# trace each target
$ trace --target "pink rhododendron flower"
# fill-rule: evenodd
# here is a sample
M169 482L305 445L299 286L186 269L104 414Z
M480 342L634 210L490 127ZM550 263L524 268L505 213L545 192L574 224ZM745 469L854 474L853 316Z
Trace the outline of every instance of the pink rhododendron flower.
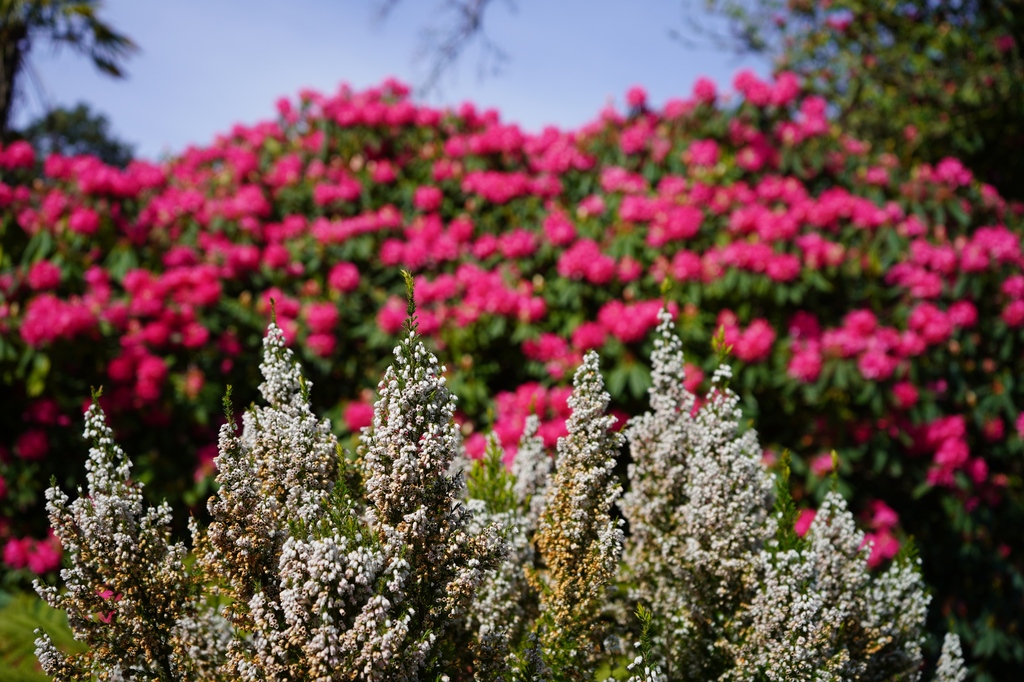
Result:
M29 538L11 538L5 543L3 551L3 560L6 565L13 569L25 568L28 564L32 540Z
M713 104L717 97L717 87L713 81L707 78L701 77L696 80L693 89L693 94L695 99L702 104Z
M593 284L601 285L609 282L615 276L615 261L611 257L601 253L600 248L594 240L584 239L578 241L562 253L558 260L557 271L560 276L572 279L585 279Z
M810 465L810 469L817 477L823 477L831 473L834 469L833 455L830 453L822 453L812 458Z
M971 181L973 176L969 170L965 168L959 160L954 158L945 158L939 162L935 169L935 177L939 180L953 186L959 186L968 185Z
M843 320L843 326L847 329L860 336L865 337L869 336L874 332L878 325L877 319L873 312L869 310L855 310L848 313Z
M616 276L619 281L625 283L631 282L640 278L643 274L643 267L641 263L629 256L625 256L617 265L616 272Z
M948 310L948 316L953 325L960 328L969 328L974 327L977 322L978 316L977 309L973 303L969 301L962 300L952 303Z
M487 438L482 434L478 432L473 432L464 442L464 446L466 453L470 459L477 460L483 458L486 452L487 442Z
M356 401L351 401L346 406L343 412L343 418L348 429L353 432L357 432L364 427L372 425L374 410L373 405L366 402Z
M691 239L698 234L704 218L703 211L693 206L670 206L654 214L646 240L649 245L656 248L672 241Z
M658 324L657 314L662 304L659 300L644 301L628 304L618 300L613 300L601 307L598 314L598 322L611 334L626 344L642 340L651 328Z
M1013 300L1003 308L1000 316L1009 327L1015 328L1024 325L1024 300Z
M303 313L308 326L312 333L327 334L333 332L337 326L340 316L337 306L333 303L329 302L321 302L317 303L309 303L304 306Z
M626 92L626 102L629 107L637 109L644 107L647 101L648 96L646 90L640 86L633 86Z
M35 262L30 268L27 276L27 280L29 287L36 291L44 291L54 289L58 287L62 278L62 273L59 267L53 263L47 260Z
M452 221L448 227L448 236L457 244L464 244L469 242L472 237L474 226L471 220L466 217L460 217Z
M35 153L31 145L27 142L23 140L19 140L12 143L8 146L0 151L0 166L9 170L24 169L31 168L35 162Z
M138 396L143 402L153 402L159 399L168 370L164 359L151 355L143 355L136 365L135 379L136 377L135 389Z
M528 257L534 253L537 247L536 239L533 232L521 228L507 232L498 237L498 249L505 258L510 259L515 259Z
M299 315L301 305L299 301L291 296L287 296L281 289L275 286L268 289L261 294L257 310L263 314L269 314L271 310L272 306L278 316L293 319Z
M567 354L569 350L568 345L564 339L552 333L542 333L538 339L528 339L523 342L523 347L524 353L528 358L544 362L561 358Z
M887 528L877 532L869 532L865 534L862 547L870 545L870 552L867 562L869 568L876 568L886 561L895 557L899 550L900 546L899 542L895 537Z
M308 335L305 342L310 351L319 357L328 358L333 354L336 344L336 338L333 334L322 332L316 332Z
M761 317L752 321L750 325L741 333L734 345L734 352L739 359L749 363L761 361L769 357L776 335L774 330L768 321Z
M313 199L316 206L327 207L337 203L354 202L362 192L361 184L350 178L340 178L336 184L326 183L317 184L313 190Z
M925 302L914 308L909 317L908 324L910 329L919 333L924 341L930 345L942 342L948 339L952 332L952 325L947 315L932 304Z
M480 260L485 260L496 252L497 248L498 240L496 236L492 234L485 234L476 240L472 248L472 252L475 257Z
M791 72L787 71L776 74L774 86L771 88L770 103L774 106L786 106L795 100L801 91L799 76Z
M195 349L203 347L207 344L210 335L208 329L198 322L189 322L181 331L181 344L184 348Z
M871 528L876 529L887 529L895 526L899 523L899 518L896 512L883 501L879 500L872 500L869 504L867 509L869 517L868 523Z
M263 266L271 270L276 270L281 269L288 265L292 259L289 251L283 244L269 244L264 248L261 259Z
M428 336L436 334L441 329L441 320L433 311L424 309L417 312L417 329L419 333Z
M984 459L979 457L970 459L965 468L968 475L975 484L979 485L983 483L987 480L989 472L988 466Z
M767 262L765 268L765 273L771 279L776 282L789 282L794 280L799 276L801 268L800 260L795 256L791 254L774 254Z
M765 106L771 101L773 92L771 86L759 79L753 71L749 70L741 70L735 77L733 81L733 87L750 103L756 106Z
M25 460L34 461L44 459L49 451L49 441L45 430L34 428L22 433L15 442L15 451L18 456Z
M708 167L713 166L719 161L719 151L718 144L713 140L694 140L684 153L684 159L688 164L700 167Z
M879 350L869 350L860 356L857 363L859 372L866 380L873 381L879 381L887 379L892 376L898 364L898 359L887 354Z
M440 208L443 196L439 188L432 186L422 186L415 189L413 204L419 209L426 212L436 211Z
M942 441L934 455L933 461L943 469L954 470L962 468L968 461L970 454L970 449L966 441L956 438L951 438Z
M30 570L38 575L41 575L55 570L60 567L62 552L59 544L52 536L46 540L34 542L29 551L27 565Z
M406 318L406 304L402 299L396 296L391 296L377 314L377 325L385 334L392 335L396 334L402 327Z
M371 168L371 177L374 182L380 184L389 184L397 178L397 174L393 164L387 161L376 161Z
M548 214L544 219L542 225L545 235L550 242L557 246L562 246L570 243L576 239L576 229L564 214L557 211Z
M76 233L88 236L94 235L98 231L100 223L100 217L94 210L82 207L78 207L73 210L68 220L68 229Z
M691 281L698 281L702 278L703 270L703 264L700 256L692 252L685 250L680 250L673 258L671 265L671 271L673 278L680 282Z
M919 397L918 391L914 385L908 382L899 382L893 386L893 396L898 407L902 409L908 409L916 405Z
M1006 295L1012 299L1024 299L1024 275L1018 274L1014 274L1004 280L1001 286L1001 291Z
M804 537L808 531L816 516L816 510L812 509L802 509L794 524L794 530L799 537Z
M330 288L341 293L345 293L353 291L359 286L360 277L358 269L354 264L346 262L342 262L334 265L329 272L327 278L327 283Z
M584 352L588 350L600 348L605 344L607 333L604 327L600 324L596 322L584 322L575 329L572 334L572 348L578 352Z
M603 197L599 195L595 194L582 199L577 208L577 214L582 218L603 215L606 209L606 205Z

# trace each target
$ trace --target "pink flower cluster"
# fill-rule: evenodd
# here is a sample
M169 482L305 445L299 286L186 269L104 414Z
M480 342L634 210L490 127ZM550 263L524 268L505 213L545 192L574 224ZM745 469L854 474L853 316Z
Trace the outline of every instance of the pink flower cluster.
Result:
M31 299L26 308L20 327L20 337L31 347L38 348L51 344L58 340L69 340L92 333L95 329L97 321L95 315L80 297L74 296L64 300L50 293L43 293Z
M613 300L603 305L598 312L597 321L608 333L624 343L630 343L637 342L645 338L648 334L658 323L658 313L664 304L662 300L647 300L628 303L617 300ZM670 310L674 316L677 311L675 305L670 305Z
M872 500L866 509L867 515L866 524L869 530L865 533L864 544L870 546L870 552L867 563L869 567L874 568L879 566L886 561L896 556L900 547L900 542L894 534L894 531L899 524L899 518L896 512L884 502L880 500Z
M538 434L543 440L546 448L553 449L559 437L567 435L566 422L571 413L567 400L571 394L571 387L546 388L538 383L527 383L519 387L513 392L501 392L495 398L495 417L494 432L499 438L508 458L513 458L524 429L527 417L534 413L541 420Z
M42 540L25 537L8 539L3 548L2 558L5 565L14 570L27 568L32 572L40 575L54 571L60 567L62 552L60 541L51 532L50 536Z
M788 369L789 376L805 383L811 383L817 380L824 356L855 359L861 376L868 381L879 381L891 378L904 361L922 354L930 347L947 341L956 329L969 329L977 323L977 308L969 301L954 302L946 312L928 302L921 302L911 310L905 331L880 325L874 312L864 309L852 311L846 314L840 327L821 331L815 325L802 329L791 345L792 354Z
M611 281L616 275L616 263L614 259L602 253L597 243L589 239L581 239L563 252L558 260L557 271L560 276L568 279L583 280L596 285L604 285Z
M736 315L731 310L724 310L719 313L716 326L724 331L724 337L726 345L732 347L732 351L736 357L745 362L752 363L763 361L770 356L776 337L775 331L766 319L760 318L754 319L744 330L739 326Z
M919 446L932 453L932 465L928 473L928 480L931 484L950 487L955 487L954 474L958 471L964 471L976 485L988 480L988 466L982 457L971 457L971 450L967 438L966 420L963 415L950 415L931 421L925 425L921 434Z
M31 145L27 141L18 140L5 147L0 147L0 168L8 170L31 169L35 162L35 153Z

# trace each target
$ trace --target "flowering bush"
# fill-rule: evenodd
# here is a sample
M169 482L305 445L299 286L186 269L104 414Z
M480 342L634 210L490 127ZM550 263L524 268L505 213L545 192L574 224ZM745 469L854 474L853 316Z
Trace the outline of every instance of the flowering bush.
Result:
M219 489L209 502L210 526L191 525L195 562L186 565L184 544L171 542L169 505L145 508L128 460L95 401L87 411L85 436L91 439L87 492L72 503L56 486L47 491L49 517L70 558L66 591L35 584L50 605L66 609L75 637L89 646L86 652L66 656L41 632L36 651L44 670L58 680L85 679L237 680L590 680L599 666L625 668L630 680L918 679L926 597L915 562L903 557L875 577L867 570L868 551L841 496L831 491L803 539L796 537L784 486L778 508L753 430L740 433L741 414L722 367L702 408L684 387L681 345L666 312L655 345L652 411L631 423L631 489L620 505L631 525L624 565L622 523L610 514L622 490L612 470L624 436L614 431L596 353L589 352L575 375L567 435L558 440L554 472L535 432L523 438L514 475L504 469L496 441L488 457L471 464L462 451L443 368L409 327L380 383L372 426L363 428L358 458L342 453L328 426L309 409L310 383L304 380L278 326L271 324L265 342L261 392L267 404L247 411L240 436L232 423L222 426L217 461ZM633 658L621 647L630 625L613 585L621 573L641 600L639 653ZM950 636L935 679L960 682L963 674L958 638ZM467 489L459 464L469 467Z
M769 461L786 448L792 452L793 494L807 524L830 490L831 475L872 542L871 567L885 568L909 534L915 536L935 599L928 630L943 633L951 617L980 670L1005 677L1024 666L1023 418L1024 386L1020 382L1024 312L1020 209L971 176L955 159L909 168L831 125L823 99L802 96L789 77L769 84L743 73L731 99L703 80L691 96L654 109L638 90L625 114L610 109L580 130L529 134L469 105L452 112L412 104L401 84L280 101L278 120L243 127L159 165L139 161L120 171L89 157L35 159L22 145L0 149L0 367L7 389L0 415L0 536L7 584L59 566L41 512L43 487L51 475L70 487L81 479L72 459L78 416L92 386L103 385L102 407L150 491L173 501L178 528L213 489L212 463L225 385L235 385L238 406L256 400L257 366L250 362L272 310L320 388L313 406L344 441L369 423L371 390L406 316L399 266L414 272L420 298L419 330L453 359L449 385L460 398L462 435L473 457L486 451L485 427L492 425L509 460L532 412L538 417L536 435L548 449L567 433L568 381L588 350L599 350L609 364L608 387L615 415L637 414L652 378L642 362L666 286L684 344L702 358L719 329L741 365L737 386L746 419L756 420ZM689 390L707 389L712 363L688 369Z

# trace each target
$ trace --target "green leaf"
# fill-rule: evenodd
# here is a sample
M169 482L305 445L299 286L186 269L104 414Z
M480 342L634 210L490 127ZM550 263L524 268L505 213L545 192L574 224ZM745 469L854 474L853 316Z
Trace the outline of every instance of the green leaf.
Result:
M37 353L34 358L32 365L32 369L26 380L26 392L28 396L34 398L42 394L45 389L47 377L51 367L51 363L49 357L43 353Z
M50 679L39 670L35 655L35 630L39 629L48 634L57 648L67 653L82 653L85 649L84 645L74 640L64 612L50 607L37 596L29 593L13 593L0 610L0 660L3 664L2 680L14 682L45 682Z

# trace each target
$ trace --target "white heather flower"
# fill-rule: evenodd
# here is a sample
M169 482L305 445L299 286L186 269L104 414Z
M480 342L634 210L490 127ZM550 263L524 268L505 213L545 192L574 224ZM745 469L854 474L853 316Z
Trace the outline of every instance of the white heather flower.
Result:
M170 542L171 509L165 503L155 508L143 506L142 485L129 479L130 461L116 442L96 399L86 412L84 436L93 443L87 463L87 493L79 489L79 498L69 504L67 496L55 486L46 491L48 514L56 535L70 559L71 567L60 572L67 588L64 592L35 582L36 591L50 606L66 611L74 637L91 647L86 653L66 657L57 651L44 633L37 641L37 654L45 672L58 679L70 679L96 672L133 669L144 675L166 678L179 674L182 660L172 633L177 619L186 615L187 605L199 586L187 576L184 568L185 546Z
M607 591L616 573L622 549L623 536L620 521L612 518L611 509L621 493L621 488L613 473L615 461L625 438L612 430L616 418L606 415L609 397L603 386L597 353L589 352L575 374L573 393L569 400L572 413L567 422L568 435L558 440L556 466L536 536L537 547L546 568L541 591L541 643L564 659L565 674L587 675L593 666L589 655L592 640L602 641L595 617L607 599Z
M612 431L596 354L589 353L575 375L568 435L558 441L555 475L531 418L524 433L513 475L504 469L495 441L484 461L473 463L467 487L456 464L462 453L442 368L413 333L401 341L381 386L372 428L363 432L361 471L347 473L327 424L313 416L301 373L273 324L265 340L262 391L269 405L245 413L241 436L229 425L221 430L217 494L209 502L213 521L207 532L191 522L196 564L187 572L184 545L169 542L170 507L144 507L140 485L129 480L130 465L95 404L86 415L86 436L94 442L87 465L89 490L72 503L57 487L47 491L49 517L72 565L61 573L68 590L36 586L48 603L67 610L73 633L90 647L86 653L65 657L43 633L35 643L42 668L56 679L270 680L475 681L586 679L600 663L618 666L626 631L606 632L609 613L624 609L608 597L623 551L622 529L610 512L621 493L613 468L624 437ZM725 385L732 373L724 366L714 375L712 392L701 409L683 384L681 344L663 310L653 360L651 412L629 422L631 488L620 503L632 530L621 573L630 597L652 605L636 609L643 626L630 682L702 679L743 682L807 680L916 680L920 672L922 627L928 602L915 561L901 556L881 575L868 572L862 538L840 494L828 493L804 540L797 539L773 512L772 478L762 469L755 432L741 432L738 399ZM948 635L936 677L941 682L963 682L966 676L958 637ZM344 485L359 475L367 497L355 497Z
M875 579L866 567L867 550L842 497L833 492L827 495L806 538L797 548L780 547L775 538L782 530L774 513L773 481L761 465L761 449L752 430L741 433L738 397L723 385L732 375L724 366L714 373L712 391L700 410L684 386L682 349L669 315L662 310L653 357L651 412L631 421L628 431L633 461L629 471L630 489L620 504L630 525L625 577L636 582L632 597L652 605L651 645L669 679L772 680L916 679L927 599L916 566L900 560Z
M501 562L493 569L486 571L465 616L466 628L470 635L470 647L474 653L473 662L474 680L500 680L508 678L511 652L516 644L522 641L528 624L536 615L537 599L525 575L535 567L535 551L531 541L532 525L528 516L531 500L520 495L520 483L502 462L503 451L496 436L491 434L483 458L473 462L467 473L467 509L473 514L466 531L475 536L499 532L503 540L504 552Z
M514 490L522 505L528 508L529 530L534 531L543 510L552 467L552 460L544 447L543 440L538 434L540 422L536 414L527 417L516 455L512 463L512 473L515 478Z
M935 682L964 682L967 677L967 671L964 665L959 637L953 633L947 633L945 636L935 676Z
M917 679L921 660L920 641L927 600L918 576L909 565L898 562L879 578L873 580L866 566L867 550L841 495L835 492L828 493L808 531L803 548L761 553L762 583L747 612L745 638L736 645L736 660L744 662L726 678L732 680L787 680L808 678L815 675L831 680L862 679Z
M627 575L638 586L630 598L651 604L657 627L651 641L661 654L672 679L684 674L696 678L723 668L720 634L715 628L716 617L734 611L754 590L753 560L766 540L774 534L772 481L763 468L755 433L751 430L741 434L738 397L719 383L731 375L726 367L714 373L714 387L705 405L695 411L696 399L683 385L684 366L681 342L675 334L671 316L662 309L652 359L651 411L630 421L627 431L633 463L629 468L630 487L620 505L631 529L626 550Z
M268 405L255 407L244 414L242 436L235 436L233 423L225 424L220 430L217 481L220 487L208 504L213 520L204 538L194 537L195 546L208 551L200 552L200 559L205 569L236 587L235 596L242 604L254 595L250 586L269 583L276 572L279 557L291 523L309 523L316 517L333 488L338 466L338 445L327 420L317 420L310 408L307 394L312 384L304 382L291 350L285 347L283 331L272 323L265 338L263 361L260 366L264 379L260 389Z
M462 446L454 420L455 398L445 386L444 369L411 330L395 349L395 358L379 385L372 430L364 431L361 450L370 525L378 535L401 542L408 565L401 590L393 600L408 616L408 633L397 640L405 650L399 658L404 659L401 674L416 677L431 647L424 648L418 661L408 650L429 633L439 633L463 615L488 570L496 567L505 550L494 528L477 533L470 533L472 514L461 502L464 485L461 475L450 473Z

